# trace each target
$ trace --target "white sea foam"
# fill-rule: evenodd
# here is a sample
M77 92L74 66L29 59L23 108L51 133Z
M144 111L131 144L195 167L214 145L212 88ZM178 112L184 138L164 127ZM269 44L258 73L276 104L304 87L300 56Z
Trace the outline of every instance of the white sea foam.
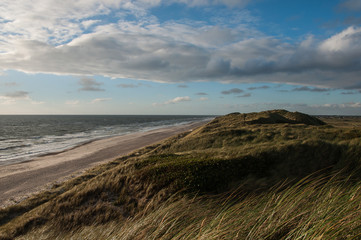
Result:
M155 118L151 116L147 120L147 116L140 116L138 121L135 117L117 124L117 118L122 120L121 116L104 116L104 118L97 116L96 120L92 120L90 125L88 118L92 118L92 116L77 117L75 122L71 117L60 119L62 121L50 121L45 115L38 119L36 118L27 121L26 119L21 121L21 117L17 116L18 123L10 123L13 118L5 118L1 115L0 120L1 125L0 130L0 165L30 160L37 156L62 151L93 140L143 131L148 131L154 129L183 124L208 118L204 116L179 116L172 118L168 116L163 119L160 117Z

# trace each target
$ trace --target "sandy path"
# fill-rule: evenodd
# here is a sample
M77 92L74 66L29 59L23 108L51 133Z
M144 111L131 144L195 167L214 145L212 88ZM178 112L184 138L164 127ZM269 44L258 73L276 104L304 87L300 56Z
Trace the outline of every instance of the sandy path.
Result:
M176 134L193 129L205 123L204 121L195 123L159 129L146 132L137 133L120 136L94 141L69 150L55 154L39 157L31 161L12 165L0 166L0 207L6 206L18 201L31 194L41 190L50 183L64 179L74 173L88 169L106 161L109 161L138 149L165 139Z

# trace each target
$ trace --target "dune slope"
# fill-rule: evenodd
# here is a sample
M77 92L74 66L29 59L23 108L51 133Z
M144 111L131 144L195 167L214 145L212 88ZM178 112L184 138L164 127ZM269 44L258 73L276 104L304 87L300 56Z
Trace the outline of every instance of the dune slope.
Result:
M180 134L159 144L149 146L112 162L93 169L81 176L54 187L50 191L42 193L17 205L0 211L1 236L5 239L25 235L24 239L48 239L79 238L90 237L94 239L115 237L121 239L192 239L196 237L207 239L224 237L228 238L253 239L257 238L270 239L280 239L312 232L313 236L327 236L332 239L347 231L350 236L356 236L361 233L360 214L354 207L360 208L359 184L360 174L357 170L360 165L361 155L361 129L343 129L330 126L316 118L302 113L293 113L282 110L274 110L259 113L243 114L235 113L220 117L193 131ZM341 219L335 217L317 228L309 230L306 226L320 221L323 217L311 215L318 206L321 212L324 206L315 204L320 199L332 202L325 211L338 211L346 214L341 216L347 223L336 231L328 231L330 226ZM245 224L246 218L254 226ZM355 205L350 204L350 198Z

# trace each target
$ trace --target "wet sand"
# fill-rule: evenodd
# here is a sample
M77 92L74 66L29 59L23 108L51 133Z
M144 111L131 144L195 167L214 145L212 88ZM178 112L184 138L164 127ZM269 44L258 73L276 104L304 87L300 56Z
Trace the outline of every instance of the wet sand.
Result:
M135 150L160 141L179 133L191 130L205 124L205 122L194 123L158 129L150 131L130 134L93 141L65 151L45 155L26 162L9 165L0 166L0 207L4 207L16 203L29 196L48 187L51 183L63 181L99 164L116 159L116 158L127 154Z

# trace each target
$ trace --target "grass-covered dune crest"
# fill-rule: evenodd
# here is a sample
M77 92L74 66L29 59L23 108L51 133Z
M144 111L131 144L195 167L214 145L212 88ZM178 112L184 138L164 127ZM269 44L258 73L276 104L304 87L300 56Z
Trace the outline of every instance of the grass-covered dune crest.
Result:
M321 125L325 125L326 123L317 118L303 113L297 112L290 112L285 110L279 109L281 110L272 110L260 112L250 113L232 113L220 118L225 122L233 122L237 124L241 123L246 124L277 124L281 123L300 124L313 125L317 126Z
M0 210L0 239L71 239L263 239L357 239L361 233L361 203L360 188L361 128L336 128L310 115L282 110L272 110L263 112L245 114L234 113L218 117L201 127L139 150L131 154L95 168L76 178L60 184L17 205Z

